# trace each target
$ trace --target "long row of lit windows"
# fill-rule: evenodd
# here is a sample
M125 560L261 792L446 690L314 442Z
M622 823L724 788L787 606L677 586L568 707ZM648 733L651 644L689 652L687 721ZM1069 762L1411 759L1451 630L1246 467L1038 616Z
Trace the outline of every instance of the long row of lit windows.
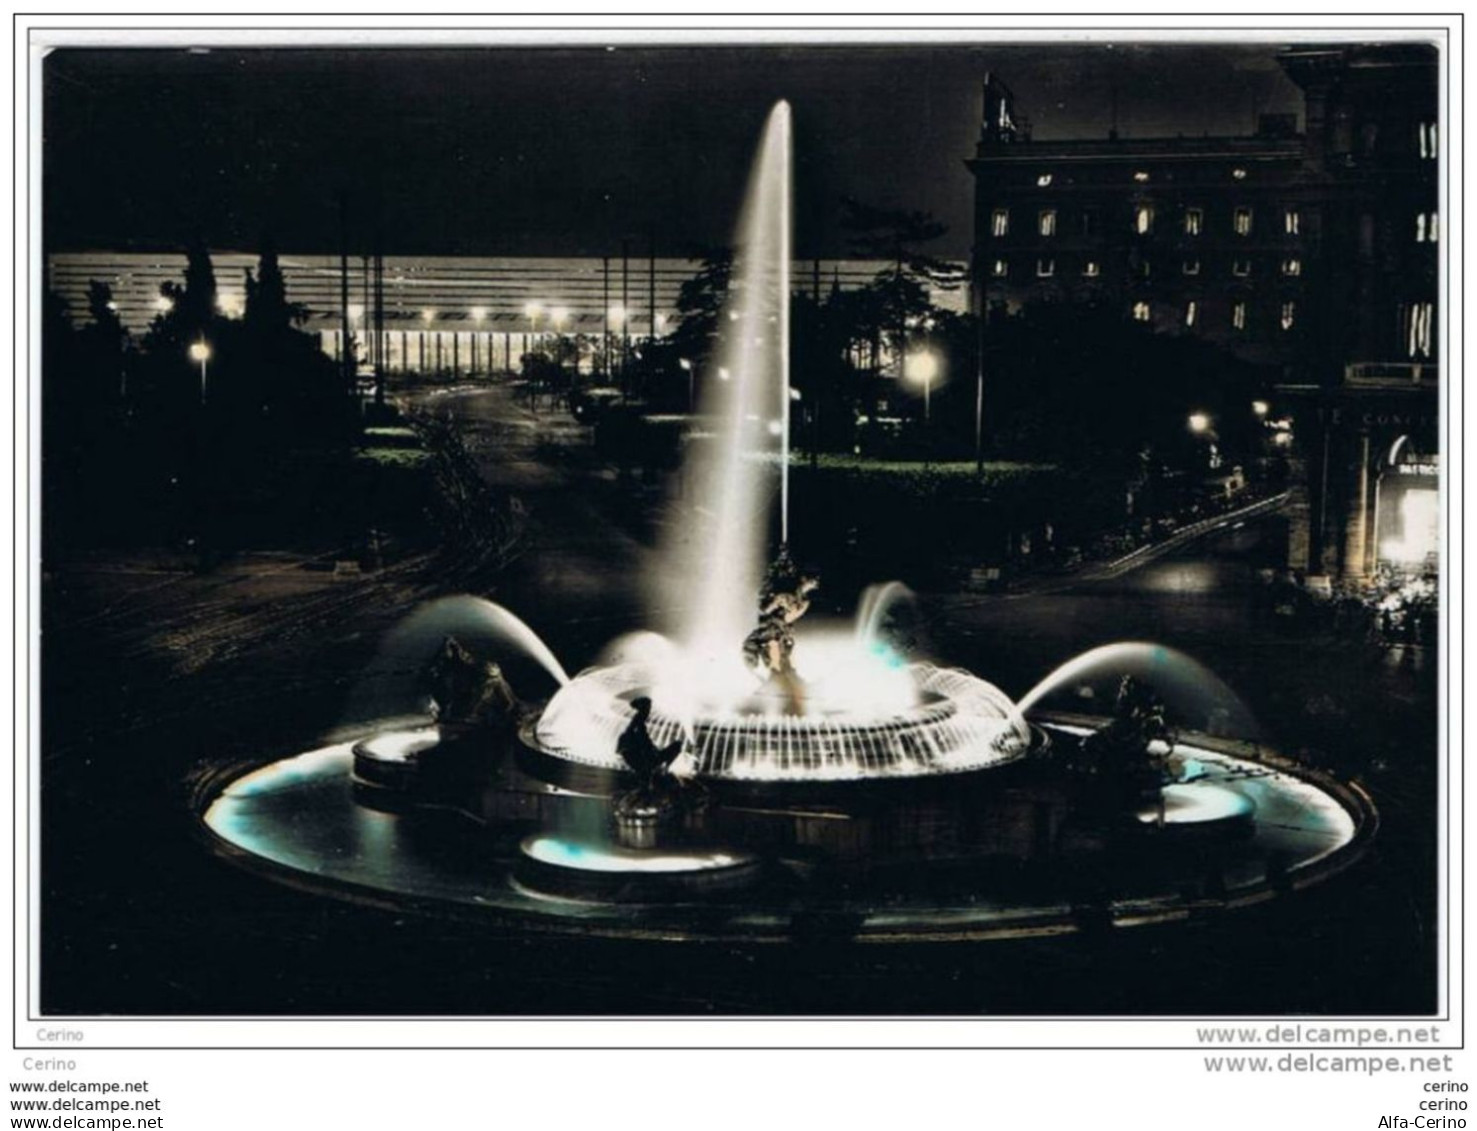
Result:
M1238 332L1246 331L1248 323L1248 302L1238 301L1231 305L1231 327ZM1280 304L1278 324L1281 330L1290 331L1296 323L1297 307L1294 301L1285 301ZM1191 300L1184 305L1182 313L1183 324L1188 328L1199 326L1201 319L1201 304L1196 300ZM1130 311L1133 320L1146 323L1153 321L1154 309L1150 302L1141 299L1133 304Z
M1155 230L1156 212L1153 204L1142 203L1134 205L1131 220L1131 230L1140 235L1150 234ZM1254 227L1254 209L1249 206L1235 206L1232 215L1232 229L1237 236L1250 237ZM1202 207L1189 207L1184 210L1181 225L1184 235L1197 236L1204 232L1206 210ZM1057 208L1048 208L1037 211L1036 232L1041 237L1056 237L1059 229ZM1001 207L993 209L991 219L991 235L996 238L1009 236L1011 224L1010 208ZM1296 236L1301 234L1301 210L1288 206L1282 210L1282 230L1285 235ZM1081 213L1081 235L1095 235L1098 223L1097 214L1090 210Z
M1279 274L1286 278L1302 277L1303 269L1302 259L1296 257L1284 257L1279 264ZM1052 278L1057 276L1057 259L1050 257L1038 257L1035 262L1035 275L1039 278ZM1236 278L1248 278L1252 276L1252 259L1238 258L1231 261L1231 275ZM1180 274L1189 277L1199 277L1202 273L1202 264L1199 259L1193 258L1180 261ZM1101 260L1088 259L1081 264L1080 274L1086 278L1099 278L1102 273ZM995 278L1009 278L1010 262L1005 258L995 258L991 265L991 275ZM1139 278L1151 278L1151 261L1142 259L1132 269L1132 276Z

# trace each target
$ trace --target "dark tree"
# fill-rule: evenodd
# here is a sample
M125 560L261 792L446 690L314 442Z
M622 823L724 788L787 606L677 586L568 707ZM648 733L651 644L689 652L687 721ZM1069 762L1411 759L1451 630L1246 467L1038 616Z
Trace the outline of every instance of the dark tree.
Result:
M274 242L269 235L262 238L259 261L256 276L247 268L245 283L246 298L244 320L248 328L269 333L286 330L303 322L307 313L305 305L288 302L285 283Z
M925 253L921 246L935 241L947 233L947 227L924 211L879 208L846 198L841 227L851 233L850 248L858 255L892 261L892 268L879 274L870 288L872 295L853 301L854 315L870 334L874 366L884 337L891 335L894 356L900 361L906 349L910 321L925 317L929 308L928 289L955 290L964 283L965 273L961 266Z
M699 272L681 285L676 304L681 320L672 337L672 343L679 355L699 364L704 363L714 350L721 331L721 315L729 294L735 253L727 247L706 250Z

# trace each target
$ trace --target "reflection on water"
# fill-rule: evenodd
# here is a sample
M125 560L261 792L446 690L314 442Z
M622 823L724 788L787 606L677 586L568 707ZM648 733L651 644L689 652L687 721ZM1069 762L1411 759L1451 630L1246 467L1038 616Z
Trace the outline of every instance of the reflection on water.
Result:
M345 886L517 912L632 922L652 910L638 905L553 902L526 894L509 880L517 844L476 822L443 809L385 813L357 802L352 777L352 743L341 743L277 762L240 778L216 798L205 814L205 823L217 836L246 852L293 871ZM1249 802L1256 816L1253 835L1226 847L1225 875L1231 889L1264 882L1269 858L1292 870L1320 861L1354 839L1355 820L1335 799L1309 783L1224 754L1182 745L1178 753L1200 764L1198 780ZM1060 894L1044 889L1004 901L979 891L963 903L925 894L884 907L857 906L865 925L878 926L903 918L931 926L949 923L995 924L1025 915L1055 913ZM791 893L761 890L728 903L708 902L707 921L741 923L748 929L783 929L793 913ZM1162 891L1166 876L1145 872L1143 879L1123 875L1123 899L1143 901L1175 898L1173 891ZM545 834L551 852L572 835L567 829L559 838ZM1061 727L1064 733L1081 734L1081 728Z

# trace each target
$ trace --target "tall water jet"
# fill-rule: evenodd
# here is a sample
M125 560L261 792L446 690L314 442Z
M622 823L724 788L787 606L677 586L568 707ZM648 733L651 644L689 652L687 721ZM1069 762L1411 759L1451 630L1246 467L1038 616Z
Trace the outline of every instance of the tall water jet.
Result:
M740 215L728 301L720 322L720 344L703 393L702 412L717 425L714 440L689 454L695 487L694 519L684 525L667 554L687 592L677 636L706 669L715 674L739 665L739 645L753 623L755 598L762 575L770 532L770 511L776 492L780 498L780 538L788 537L789 321L791 238L791 119L789 103L780 101L768 117Z

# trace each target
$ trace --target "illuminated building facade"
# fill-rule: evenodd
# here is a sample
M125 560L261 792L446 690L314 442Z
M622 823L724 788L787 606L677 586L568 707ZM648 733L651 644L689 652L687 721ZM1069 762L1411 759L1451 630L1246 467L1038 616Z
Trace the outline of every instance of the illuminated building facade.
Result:
M1296 115L1262 115L1252 135L1226 137L1106 138L1035 141L1006 84L992 74L984 84L982 121L975 156L966 163L976 179L972 304L995 315L1038 302L1097 303L1160 331L1203 338L1262 368L1275 391L1275 412L1292 417L1294 480L1289 565L1313 578L1363 580L1382 562L1414 566L1436 547L1405 520L1427 532L1432 493L1409 505L1407 493L1434 490L1437 443L1440 128L1435 47L1417 44L1291 48L1279 54L1280 65L1305 94L1301 123Z

